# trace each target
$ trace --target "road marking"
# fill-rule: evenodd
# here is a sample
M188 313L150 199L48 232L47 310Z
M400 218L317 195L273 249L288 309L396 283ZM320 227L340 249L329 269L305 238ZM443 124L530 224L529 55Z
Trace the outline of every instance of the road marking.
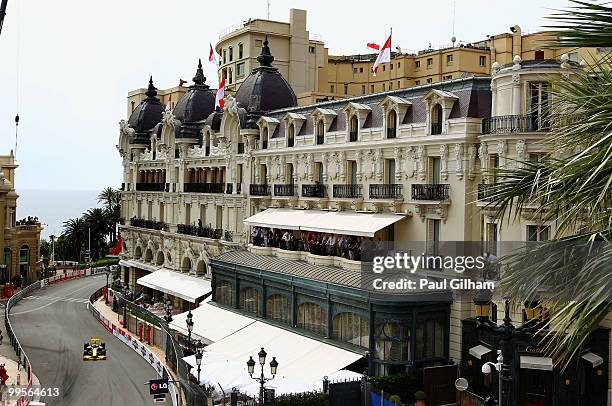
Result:
M46 304L32 309L14 313L9 313L9 317L11 316L25 314L37 311L52 305L60 301L61 300L57 299L55 300L50 302ZM90 288L93 283L90 283L85 286L67 293L69 294L68 295L75 293L84 289L86 289ZM32 297L36 297L34 296L29 296Z
M68 302L84 303L88 303L89 301L88 299L82 298L67 297L49 296L31 296L24 299L35 300L41 300L39 299L48 300L52 300Z

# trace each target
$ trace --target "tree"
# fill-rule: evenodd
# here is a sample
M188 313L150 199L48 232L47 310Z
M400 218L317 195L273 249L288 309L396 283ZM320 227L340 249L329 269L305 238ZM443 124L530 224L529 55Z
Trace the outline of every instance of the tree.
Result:
M98 196L98 202L104 204L104 206L109 226L109 233L110 241L116 241L117 231L116 225L120 219L120 208L121 194L120 190L114 189L110 187L107 187L100 192Z
M588 337L612 310L612 303L608 296L612 289L612 277L606 267L612 257L610 245L612 218L610 211L612 204L612 91L612 55L608 52L591 56L595 59L583 69L576 68L571 77L558 80L552 85L551 130L546 140L555 150L567 152L562 158L550 158L538 163L523 162L515 167L495 170L496 179L500 179L489 205L496 209L498 218L513 222L529 204L538 203L534 215L540 218L542 223L553 220L557 222L556 242L541 245L533 249L503 258L507 268L502 283L504 293L520 301L531 299L541 293L543 305L551 311L545 330L548 352L565 367L580 350ZM561 47L612 47L612 8L590 2L572 1L572 7L550 17L555 23L554 45ZM588 258L579 264L565 259L570 246L579 242L593 245ZM596 241L605 241L605 244L594 245ZM542 287L548 285L549 289L542 292ZM564 283L549 284L556 280Z
M88 229L85 221L81 218L68 219L63 223L64 231L60 239L67 240L70 246L69 252L64 253L70 255L70 258L61 258L65 260L69 259L78 261L79 260L84 241L86 241L88 234Z
M105 245L107 236L111 227L109 225L107 213L104 209L98 208L94 208L88 210L83 216L82 220L84 221L88 229L88 233L91 229L91 253L93 258L98 258L102 249Z

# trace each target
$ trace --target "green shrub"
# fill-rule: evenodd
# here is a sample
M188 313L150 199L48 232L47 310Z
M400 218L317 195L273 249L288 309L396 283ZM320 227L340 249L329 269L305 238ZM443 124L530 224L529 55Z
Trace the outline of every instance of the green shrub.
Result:
M413 400L413 396L417 390L422 388L418 386L416 377L414 375L402 374L393 375L370 377L369 380L376 391L382 390L386 393L391 393L399 396L403 404Z
M414 396L415 400L426 400L426 396L425 392L418 390L420 391L415 392Z
M401 400L400 396L396 395L392 395L389 397L389 401L394 404L399 406L400 404L401 406Z
M275 406L328 406L328 396L326 393L318 392L306 392L308 393L303 393L287 395L281 395L275 398Z

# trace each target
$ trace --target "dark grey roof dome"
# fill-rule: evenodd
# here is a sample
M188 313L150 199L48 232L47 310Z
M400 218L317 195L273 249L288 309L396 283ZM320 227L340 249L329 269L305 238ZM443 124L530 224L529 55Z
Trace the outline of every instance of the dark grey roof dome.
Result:
M272 64L275 58L271 55L267 37L266 35L260 56L256 59L260 62L260 66L254 69L250 75L242 82L236 94L236 100L241 107L245 108L247 112L251 115L259 116L273 110L283 108L297 106L297 101L294 91L285 79Z
M162 119L164 109L157 97L157 90L153 84L152 76L151 75L146 95L147 97L134 109L128 121L129 126L135 130L135 137L129 141L133 144L147 144L150 142L149 135L151 131Z
M194 84L190 86L188 91L183 95L176 105L173 112L174 116L183 124L190 124L199 122L204 120L213 112L215 104L215 95L210 91L209 86L205 84L206 79L203 73L201 61L199 60L197 71L193 79Z
M223 112L218 108L208 116L205 122L206 125L210 126L211 129L215 131L219 131L221 122L223 116ZM240 123L240 128L242 129L246 128L247 118L248 120L248 114L246 110L242 107L238 107L237 111Z

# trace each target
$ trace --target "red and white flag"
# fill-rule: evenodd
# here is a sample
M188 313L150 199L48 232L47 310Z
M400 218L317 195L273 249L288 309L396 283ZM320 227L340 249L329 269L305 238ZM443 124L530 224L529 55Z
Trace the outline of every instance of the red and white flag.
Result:
M375 43L367 43L367 47L374 50L379 51L380 49L380 45L379 45Z
M219 85L216 95L215 103L215 107L219 106L222 110L223 109L224 103L224 79L222 79Z
M380 49L378 56L373 65L372 70L375 77L378 70L378 66L383 63L390 62L391 58L391 33L384 44Z
M212 46L213 45L209 43L210 48L209 55L209 62L213 63L213 64L217 65L215 54L215 52Z

